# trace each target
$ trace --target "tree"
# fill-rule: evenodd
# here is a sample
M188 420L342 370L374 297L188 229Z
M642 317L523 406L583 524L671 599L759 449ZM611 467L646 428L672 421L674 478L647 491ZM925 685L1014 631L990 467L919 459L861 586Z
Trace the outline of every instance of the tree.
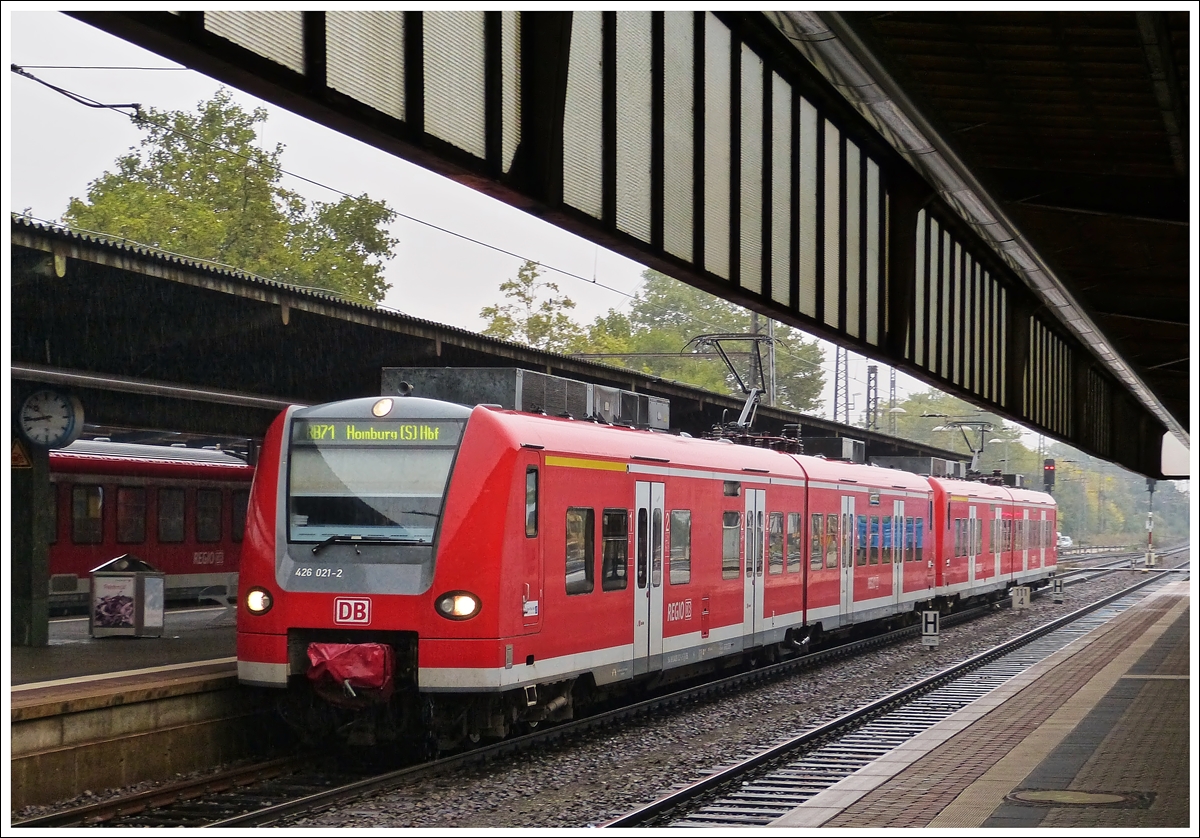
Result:
M723 361L718 358L698 358L682 351L691 339L705 333L750 333L752 316L747 310L654 270L646 270L627 317L612 309L589 326L586 352L624 355L604 360L715 391L741 394ZM815 340L805 340L801 332L779 323L775 328L776 405L810 412L819 409L819 397L823 386L822 351ZM743 382L750 386L759 383L750 376L749 357L751 342L725 344ZM764 317L759 332L766 336L766 322Z
M488 322L482 334L528 345L541 350L557 352L577 351L583 336L583 329L570 318L567 312L575 307L575 302L560 292L557 283L543 280L539 264L526 260L518 270L517 276L502 283L500 289L504 296L513 301L502 305L491 305L480 309L480 315Z
M398 242L385 227L397 217L385 202L372 200L366 194L331 202L306 202L302 196L280 186L283 143L268 151L257 146L257 125L266 121L268 113L261 107L248 114L223 87L211 100L199 102L195 112L147 110L135 120L145 134L139 146L117 160L113 171L106 172L89 185L86 199L72 198L63 220L79 228L128 239L196 259L209 260L282 282L325 289L364 303L379 302L391 286L383 280L383 266Z

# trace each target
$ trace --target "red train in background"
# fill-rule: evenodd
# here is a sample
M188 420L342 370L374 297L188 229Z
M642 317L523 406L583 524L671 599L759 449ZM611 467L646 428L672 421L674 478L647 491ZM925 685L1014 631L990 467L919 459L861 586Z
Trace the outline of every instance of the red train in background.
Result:
M786 440L763 437L757 446L557 417L409 397L383 397L288 409L273 423L264 442L248 509L238 609L237 669L242 683L280 689L281 708L297 730L313 735L338 734L358 743L417 739L442 750L572 715L618 692L653 687L706 672L778 659L871 623L909 624L922 611L1005 597L1012 586L1045 584L1055 568L1055 503L1049 495L979 482L942 479L788 453Z
M81 439L65 448L50 451L50 475L53 494L51 540L49 545L50 607L55 613L87 605L91 570L120 555L132 554L165 574L167 600L197 599L206 591L222 592L235 590L250 485L255 469L237 456L214 450Z

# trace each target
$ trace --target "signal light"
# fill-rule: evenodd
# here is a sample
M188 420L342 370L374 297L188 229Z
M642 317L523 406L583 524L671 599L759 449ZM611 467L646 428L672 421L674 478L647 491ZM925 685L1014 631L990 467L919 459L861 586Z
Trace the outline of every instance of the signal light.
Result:
M1055 481L1055 459L1045 459L1044 462L1043 481L1046 488L1048 489L1054 485Z

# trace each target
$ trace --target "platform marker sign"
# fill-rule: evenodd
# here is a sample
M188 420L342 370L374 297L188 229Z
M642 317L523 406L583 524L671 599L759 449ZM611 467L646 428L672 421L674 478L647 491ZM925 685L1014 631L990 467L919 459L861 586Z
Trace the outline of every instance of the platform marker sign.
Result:
M1030 606L1030 588L1027 586L1018 586L1011 589L1012 603L1013 610L1027 610Z
M922 644L927 647L937 647L939 644L939 633L940 615L938 611L921 611L922 625Z
M1056 603L1063 603L1063 580L1056 578L1053 581L1053 601Z

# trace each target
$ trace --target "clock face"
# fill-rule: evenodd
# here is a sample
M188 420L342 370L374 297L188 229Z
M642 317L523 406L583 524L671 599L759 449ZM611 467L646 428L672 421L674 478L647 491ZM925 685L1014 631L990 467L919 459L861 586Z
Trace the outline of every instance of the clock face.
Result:
M18 418L20 430L31 443L47 447L59 447L74 441L82 429L82 406L77 398L50 390L40 390L31 395L22 403Z

